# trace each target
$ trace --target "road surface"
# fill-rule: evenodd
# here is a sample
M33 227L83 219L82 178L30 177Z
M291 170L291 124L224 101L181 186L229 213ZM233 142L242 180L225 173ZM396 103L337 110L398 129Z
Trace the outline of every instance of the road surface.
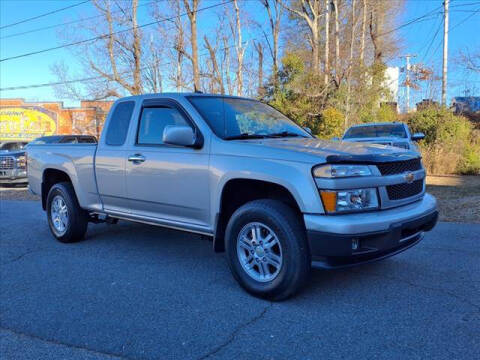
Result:
M90 225L86 241L69 245L56 242L49 233L44 213L37 201L2 201L0 207L0 259L1 263L0 302L0 358L5 359L168 359L352 359L367 358L390 359L474 359L480 355L480 225L441 223L416 247L384 261L346 270L329 271L313 270L309 287L293 299L277 304L251 297L240 288L229 273L224 254L213 254L210 242L196 235L144 225L121 222L117 225Z

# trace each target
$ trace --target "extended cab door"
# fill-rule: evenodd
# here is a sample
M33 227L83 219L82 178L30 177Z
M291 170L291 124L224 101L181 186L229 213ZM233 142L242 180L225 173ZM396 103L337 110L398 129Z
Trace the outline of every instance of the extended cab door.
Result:
M108 119L97 149L95 160L95 168L98 191L106 211L124 213L129 213L129 202L127 196L125 178L126 148L125 147L132 116L135 106L135 101L122 101L116 103Z
M191 118L183 108L175 101L166 99L150 99L144 101L139 116L135 139L127 150L126 175L127 189L132 215L140 216L147 220L152 218L165 225L175 226L200 231L209 226L210 208L209 179L209 147L205 145L200 149L164 144L162 140L165 127L169 125L178 126L191 126L198 136L202 136Z

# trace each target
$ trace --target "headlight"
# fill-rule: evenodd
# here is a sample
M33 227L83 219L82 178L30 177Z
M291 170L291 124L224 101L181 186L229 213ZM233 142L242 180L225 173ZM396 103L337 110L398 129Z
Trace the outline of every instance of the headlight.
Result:
M364 189L355 189L334 191L328 190L321 190L320 193L324 208L329 213L344 212L361 211L374 209L378 208L379 202L378 204L377 192L375 188L368 188Z
M314 177L323 178L353 177L360 176L371 176L372 174L370 168L366 165L355 165L335 164L319 165L313 169L313 173Z
M23 156L20 156L16 159L17 163L17 167L20 168L25 168L26 166L26 156L22 155Z

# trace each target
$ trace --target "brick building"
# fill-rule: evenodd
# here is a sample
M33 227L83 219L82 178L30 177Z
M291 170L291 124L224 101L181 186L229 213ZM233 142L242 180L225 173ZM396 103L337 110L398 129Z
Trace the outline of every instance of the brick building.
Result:
M0 141L13 140L22 140L29 141L40 136L46 135L67 134L86 134L98 137L101 131L106 116L113 102L105 101L81 101L80 107L65 108L62 102L25 102L24 99L14 98L16 99L0 99Z

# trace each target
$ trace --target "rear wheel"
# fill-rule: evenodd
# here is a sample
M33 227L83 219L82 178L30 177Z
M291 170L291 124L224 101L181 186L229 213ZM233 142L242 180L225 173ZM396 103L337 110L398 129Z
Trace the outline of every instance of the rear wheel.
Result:
M88 213L79 206L72 184L67 182L64 182L53 185L49 192L47 199L47 217L50 229L52 233L60 242L69 243L79 241L83 239L87 229L88 223Z
M274 300L282 300L296 293L305 283L310 271L310 257L304 228L298 214L292 209L279 201L271 200L257 200L248 203L239 208L231 217L226 230L226 248L230 267L234 276L241 286L253 295Z

